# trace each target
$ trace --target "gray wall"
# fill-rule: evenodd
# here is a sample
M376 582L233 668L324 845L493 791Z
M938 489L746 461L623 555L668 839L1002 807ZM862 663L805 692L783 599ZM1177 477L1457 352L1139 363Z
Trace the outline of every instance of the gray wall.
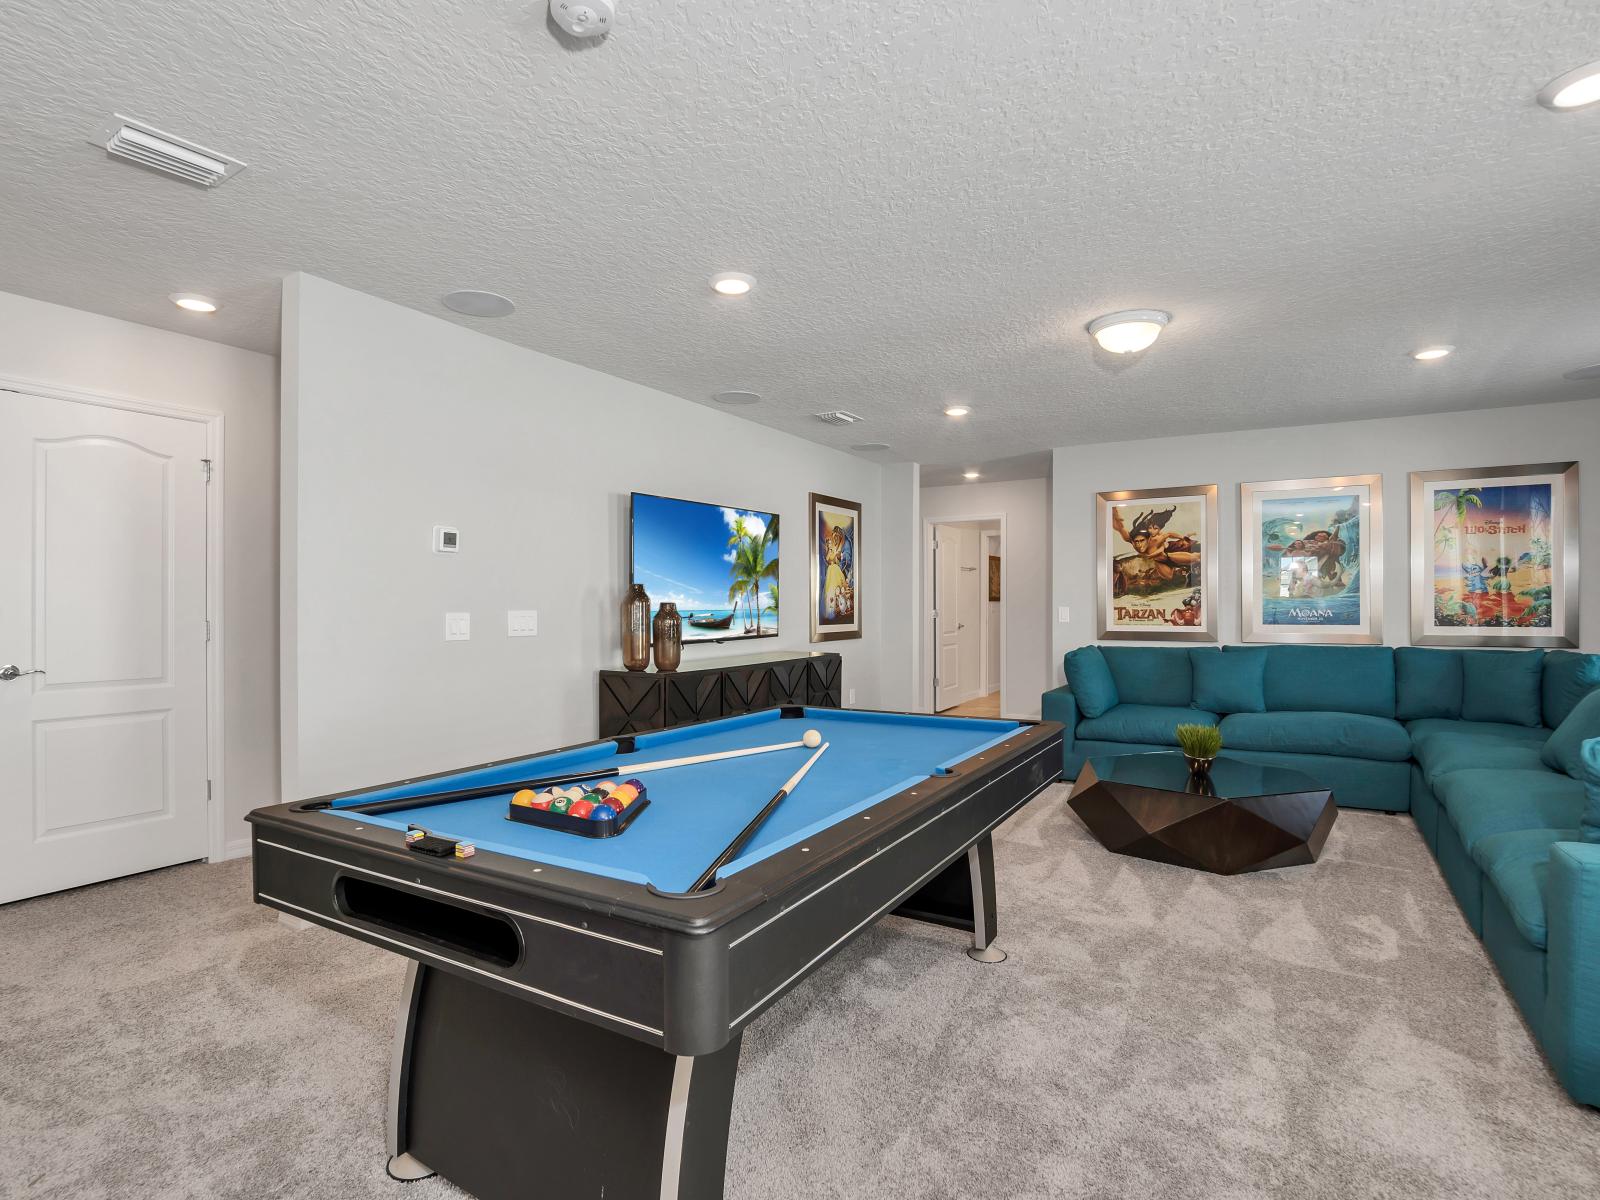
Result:
M1240 640L1239 483L1348 474L1382 473L1384 510L1384 641L1392 645L1409 642L1408 473L1417 470L1576 460L1581 462L1581 559L1600 563L1600 399L1581 402L1168 438L1057 448L1053 457L1052 609L1070 605L1070 625L1052 621L1051 687L1062 682L1060 656L1071 647L1095 640L1095 548L1093 542L1093 500L1097 491L1208 483L1218 483L1221 539L1219 629L1221 642ZM1600 586L1583 589L1580 618L1583 647L1600 647Z
M595 669L621 665L617 612L627 578L628 494L635 489L775 511L782 517L782 638L741 645L685 648L687 664L756 651L809 647L806 515L808 491L862 501L863 639L827 644L843 654L845 683L861 707L881 704L879 626L896 618L876 589L885 577L882 472L877 465L311 277L295 276L286 283L284 311L284 775L286 792L309 795L556 746L595 737ZM510 607L539 610L538 637L507 639L504 615ZM446 610L472 613L472 640L446 643L441 631ZM434 524L459 526L462 550L452 557L429 552ZM898 520L908 515L900 492L892 497Z
M277 693L277 479L278 363L270 356L0 292L0 375L70 389L224 414L224 459L219 481L223 501L224 571L222 650L224 717L223 779L224 833L229 855L249 852L245 812L278 800Z
M1038 717L1041 695L1051 674L1049 632L1046 622L1049 581L1050 505L1048 484L1044 479L924 488L920 496L921 523L1005 516L1006 543L1002 554L1005 663L1001 702L1002 713L1009 717ZM925 580L926 565L920 563L926 532L918 528L919 584ZM927 663L920 664L926 688Z

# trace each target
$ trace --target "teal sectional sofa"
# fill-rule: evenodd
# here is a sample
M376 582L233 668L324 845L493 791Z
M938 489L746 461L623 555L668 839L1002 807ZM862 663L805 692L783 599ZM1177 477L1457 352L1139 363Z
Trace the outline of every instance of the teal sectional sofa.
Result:
M1064 727L1064 775L1073 779L1089 757L1173 749L1179 723L1218 724L1227 755L1299 769L1331 787L1340 806L1410 813L1474 932L1481 938L1562 1083L1578 1102L1600 1107L1600 655L1538 650L1465 650L1372 646L1105 647L1083 646L1065 656L1066 685L1043 695L1042 716Z

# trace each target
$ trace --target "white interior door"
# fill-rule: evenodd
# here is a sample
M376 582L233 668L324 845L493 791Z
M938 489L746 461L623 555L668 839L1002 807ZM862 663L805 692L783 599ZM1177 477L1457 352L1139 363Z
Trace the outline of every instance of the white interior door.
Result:
M961 627L959 598L961 573L961 531L955 526L935 526L934 573L935 577L936 651L935 710L940 711L959 702L961 687Z
M28 672L0 682L0 824L9 839L0 871L0 903L202 857L207 853L206 428L198 422L17 393L0 391L0 664Z
M957 635L960 647L960 688L958 702L964 702L983 695L982 680L982 606L985 602L980 584L980 531L969 526L959 529L961 552Z

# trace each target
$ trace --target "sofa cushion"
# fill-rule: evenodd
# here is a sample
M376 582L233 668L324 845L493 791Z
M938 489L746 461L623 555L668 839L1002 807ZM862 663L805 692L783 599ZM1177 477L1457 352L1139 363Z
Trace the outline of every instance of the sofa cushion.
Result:
M1590 740L1582 744L1580 755L1583 767L1582 780L1585 791L1585 804L1580 823L1582 840L1593 843L1600 843L1600 740Z
M1536 726L1542 725L1540 688L1544 652L1539 650L1518 651L1475 650L1462 653L1463 691L1461 716L1464 720Z
M1178 744L1174 731L1179 724L1217 724L1218 718L1215 714L1189 707L1159 706L1123 703L1099 717L1080 721L1076 737L1113 742L1130 742L1173 747Z
M1217 647L1189 649L1193 677L1193 704L1200 709L1223 713L1259 713L1265 710L1264 675L1267 653L1265 647L1237 648L1225 654Z
M1558 727L1582 698L1590 692L1600 688L1600 654L1588 654L1566 650L1549 651L1544 657L1541 687L1544 724L1552 728Z
M1421 719L1405 723L1414 743L1438 733L1458 733L1523 742L1542 747L1549 733L1547 729L1516 725L1436 719Z
M1545 898L1545 886L1551 849L1558 842L1580 840L1576 829L1528 829L1493 835L1483 839L1475 855L1481 862L1491 884L1502 900L1520 934L1532 945L1541 949L1545 948L1548 934Z
M1583 767L1581 752L1582 742L1600 737L1600 689L1584 697L1550 736L1542 751L1542 762L1551 769L1560 771L1575 779L1583 779Z
M1584 786L1561 774L1545 770L1477 769L1461 770L1439 776L1432 786L1466 850L1475 856L1478 842L1495 834L1528 829L1577 827L1584 808Z
M1443 774L1466 769L1539 770L1543 768L1540 746L1533 741L1458 733L1436 733L1413 741L1412 754L1419 764L1427 780L1433 782Z
M1455 650L1405 646L1395 648L1396 696L1396 714L1399 719L1439 718L1454 719L1461 716L1462 686L1461 652Z
M1391 719L1341 712L1267 712L1259 713L1236 713L1222 718L1221 727L1225 749L1317 754L1403 762L1411 757L1411 741L1403 725Z
M1270 645L1265 674L1266 711L1348 712L1390 718L1395 717L1395 674L1392 648L1383 646ZM1224 653L1237 653L1240 648L1228 647Z
M1068 652L1064 659L1064 671L1079 708L1085 717L1097 717L1121 703L1114 679L1100 647L1088 644Z
M1122 704L1182 707L1192 702L1192 672L1186 647L1145 647L1104 645L1101 650L1110 669Z

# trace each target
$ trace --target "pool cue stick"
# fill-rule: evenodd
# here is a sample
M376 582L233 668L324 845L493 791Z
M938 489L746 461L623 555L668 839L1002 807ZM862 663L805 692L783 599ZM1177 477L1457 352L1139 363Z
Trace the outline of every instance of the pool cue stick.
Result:
M829 743L824 742L805 763L766 804L761 810L700 876L688 890L692 893L705 889L713 882L718 871L735 858L749 840L785 798L797 787L811 767L828 748Z
M480 798L527 789L537 789L648 771L653 771L803 747L805 743L798 741L711 753L645 763L617 764L603 768L546 777L478 786L462 789L368 802L339 808L341 812L377 814L400 809L421 807Z

